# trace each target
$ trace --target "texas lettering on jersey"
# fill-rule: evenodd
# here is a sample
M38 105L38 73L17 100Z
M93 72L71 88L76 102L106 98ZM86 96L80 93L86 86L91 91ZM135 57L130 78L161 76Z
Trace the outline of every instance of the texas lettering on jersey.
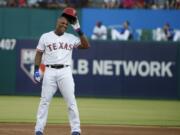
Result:
M50 51L61 49L70 50L70 52L73 48L77 48L77 46L73 46L72 44L65 43L63 42L60 42L56 43L48 44L47 47L49 50Z
M81 43L79 38L73 35L68 33L64 33L63 35L59 36L58 36L53 32L55 31L51 31L42 35L37 46L37 50L38 50L45 53L43 54L44 58L43 62L45 65L58 64L71 65L72 54L73 48L77 48Z

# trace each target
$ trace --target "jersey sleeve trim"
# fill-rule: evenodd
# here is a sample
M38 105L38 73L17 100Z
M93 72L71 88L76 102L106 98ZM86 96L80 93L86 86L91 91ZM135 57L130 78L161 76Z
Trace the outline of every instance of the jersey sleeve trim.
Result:
M43 52L45 51L38 48L36 48L36 51Z

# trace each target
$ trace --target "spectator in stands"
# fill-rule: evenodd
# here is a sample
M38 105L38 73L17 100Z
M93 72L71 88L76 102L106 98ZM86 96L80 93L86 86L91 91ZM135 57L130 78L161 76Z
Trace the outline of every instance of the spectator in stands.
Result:
M157 28L155 32L155 40L158 41L173 41L175 34L174 30L172 29L169 23L165 23L163 27L164 28Z
M180 30L175 30L171 27L169 23L166 23L163 28L163 30L168 41L180 41Z
M135 8L144 8L145 6L145 1L143 0L135 0L135 5L134 3Z
M57 2L58 8L63 8L67 7L67 1L69 0L56 0Z
M180 0L172 0L171 3L171 7L176 9L180 9Z
M145 9L151 9L153 4L154 4L154 0L144 0L145 4L144 2L145 5L144 6Z
M0 7L6 6L7 4L7 0L0 0Z
M135 7L135 3L134 0L122 0L122 7L124 8L131 9L129 8L134 8Z
M7 6L10 7L17 7L17 3L16 0L8 0L7 2Z
M38 0L39 2L38 1L39 7L44 8L55 9L64 8L68 6L69 5L70 6L68 2L70 1L68 0Z
M43 8L47 8L51 9L55 8L59 8L58 5L58 0L38 0L39 7Z
M111 36L112 40L124 40L124 41L132 39L132 28L131 30L129 21L126 21L122 24L124 25L118 28L114 27L114 29L112 26L111 32Z
M106 8L113 8L117 7L117 0L104 0L104 2L103 7Z
M64 0L48 0L47 7L48 8L64 8L68 6L66 5Z
M38 0L27 0L27 6L30 7L38 7L39 5L38 4Z
M167 2L170 0L156 0L156 4L158 9L164 9L166 4L170 4Z
M37 2L40 8L47 8L47 5L49 1L47 0L37 0Z
M27 6L26 1L27 0L17 0L18 7L26 7Z
M107 38L107 29L105 25L103 25L101 21L98 21L93 29L93 33L91 37L92 40L106 40Z
M89 3L90 0L66 0L69 6L76 8L88 7Z
M145 4L146 0L118 0L117 2L119 6L119 8L129 8L127 9L136 8L145 8Z
M172 41L174 37L175 33L173 29L171 27L169 23L167 23L163 26L163 30L167 39L167 40Z

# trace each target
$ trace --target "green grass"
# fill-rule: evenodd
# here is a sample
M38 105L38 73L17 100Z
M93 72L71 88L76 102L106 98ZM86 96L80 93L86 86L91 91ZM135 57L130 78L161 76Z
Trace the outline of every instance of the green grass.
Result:
M171 126L180 126L180 101L162 100L137 100L115 99L106 99L84 98L77 98L80 113L81 123L84 124L103 124L120 125L118 124L125 125L150 125ZM39 97L5 96L0 96L0 122L35 122L37 108L39 103ZM53 98L53 99L49 109L48 123L68 123L67 110L66 105L63 99L58 97Z

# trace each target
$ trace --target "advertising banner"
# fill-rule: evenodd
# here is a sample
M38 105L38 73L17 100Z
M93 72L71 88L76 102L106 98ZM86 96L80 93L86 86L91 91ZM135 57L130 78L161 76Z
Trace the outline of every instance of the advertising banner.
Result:
M161 43L146 42L142 43L136 42L109 42L91 41L91 48L87 50L79 50L75 49L73 53L72 68L73 73L75 82L77 96L112 97L119 97L142 98L178 98L177 79L177 69L178 71L177 56L178 50L176 45L171 45L171 43L164 45ZM40 93L41 85L36 84L33 80L33 69L35 50L37 44L37 40L19 40L17 47L17 68L16 85L16 92L19 93L35 94Z

